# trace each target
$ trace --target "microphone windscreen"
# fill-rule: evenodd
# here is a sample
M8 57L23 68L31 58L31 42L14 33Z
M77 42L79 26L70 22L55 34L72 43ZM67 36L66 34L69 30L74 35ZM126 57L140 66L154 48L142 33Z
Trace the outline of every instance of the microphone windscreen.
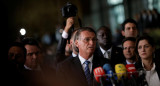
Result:
M106 73L108 76L108 77L112 77L113 75L113 71L111 65L106 63L106 64L103 65L103 68Z
M94 76L97 82L100 83L100 77L101 77L105 76L105 72L102 67L98 67L94 69Z
M130 72L136 72L136 68L135 68L134 64L127 64L126 67L127 71Z
M119 81L120 80L121 80L122 77L126 78L127 75L125 74L127 73L126 68L124 64L116 64L115 67L115 71L117 75Z
M127 64L126 67L128 73L128 77L129 79L134 75L136 77L138 77L138 74L134 65L135 64Z

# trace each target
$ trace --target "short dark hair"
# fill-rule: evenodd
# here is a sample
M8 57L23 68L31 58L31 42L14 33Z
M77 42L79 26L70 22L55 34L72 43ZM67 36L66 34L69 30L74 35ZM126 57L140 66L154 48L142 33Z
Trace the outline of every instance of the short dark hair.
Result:
M124 43L124 42L129 41L136 42L136 38L132 37L127 37L123 39L122 42L122 47Z
M24 56L26 59L26 55L27 51L26 48L25 48L23 43L22 42L18 42L16 41L11 43L10 43L8 47L8 51L9 53L9 49L14 46L20 47L23 51L24 52Z
M96 36L96 33L94 29L90 27L80 27L76 33L74 41L78 39L79 39L79 37L82 31L87 31L95 33Z
M111 32L110 28L107 26L102 26L98 28L97 33L102 29L104 28L105 29L109 30Z
M123 32L125 29L125 25L128 23L133 23L137 26L135 27L138 28L138 24L137 23L134 19L130 18L126 19L122 24L122 28Z
M26 44L30 45L34 45L38 47L39 48L40 48L39 44L37 40L31 37L26 37L22 39L22 42L25 46Z

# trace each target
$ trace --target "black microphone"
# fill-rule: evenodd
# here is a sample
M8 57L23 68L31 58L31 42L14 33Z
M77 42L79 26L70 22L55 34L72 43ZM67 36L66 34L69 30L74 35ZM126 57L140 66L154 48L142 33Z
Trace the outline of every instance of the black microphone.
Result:
M138 69L138 80L137 78L138 82L138 86L149 86L145 77L146 73L146 72L143 68L139 68L141 69Z
M111 65L106 63L106 64L103 65L103 68L105 71L109 80L110 83L111 81L112 86L116 86L116 84L113 71L111 67Z

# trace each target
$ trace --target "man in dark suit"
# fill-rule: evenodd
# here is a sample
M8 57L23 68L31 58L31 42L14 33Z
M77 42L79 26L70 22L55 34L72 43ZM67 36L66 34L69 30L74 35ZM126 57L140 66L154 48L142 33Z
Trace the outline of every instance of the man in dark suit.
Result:
M81 27L77 32L76 34L75 43L79 50L79 54L74 58L72 57L68 58L62 62L58 64L57 68L57 72L58 84L60 86L92 86L97 84L95 80L94 81L93 73L93 69L100 66L103 66L104 63L102 58L100 58L95 55L93 55L96 47L96 34L94 30L92 28L88 27ZM87 75L86 73L86 64L84 64L88 61L89 63L89 71ZM89 79L88 77L89 75Z
M132 37L128 37L124 39L123 39L122 43L123 51L124 56L126 60L124 61L124 65L131 64L135 64L137 60L136 53L135 52L135 48L136 38Z
M113 69L114 69L115 65L115 64L122 63L124 60L125 59L123 55L122 48L114 46L112 42L112 36L110 28L106 26L101 26L97 31L97 37L98 41L97 42L99 46L97 48L95 52L95 54L96 54L100 57L107 58L105 59L109 60L110 63Z

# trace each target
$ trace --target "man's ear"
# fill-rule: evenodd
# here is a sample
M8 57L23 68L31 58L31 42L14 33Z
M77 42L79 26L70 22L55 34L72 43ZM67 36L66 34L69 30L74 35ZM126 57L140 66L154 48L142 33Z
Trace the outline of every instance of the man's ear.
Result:
M73 40L70 40L70 44L72 44Z
M125 32L122 30L121 32L122 36L125 36Z
M78 40L75 40L75 44L77 48L78 46Z

